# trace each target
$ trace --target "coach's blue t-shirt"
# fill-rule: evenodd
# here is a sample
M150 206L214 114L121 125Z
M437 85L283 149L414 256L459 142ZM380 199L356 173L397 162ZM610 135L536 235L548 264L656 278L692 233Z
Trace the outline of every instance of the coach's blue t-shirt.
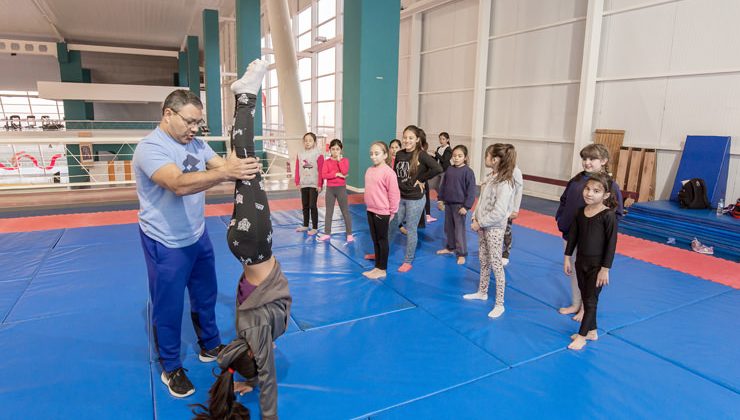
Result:
M198 241L205 229L205 192L182 196L178 196L171 191L157 185L151 178L157 170L168 164L174 163L184 173L202 171L206 170L206 162L216 155L209 145L197 137L187 144L179 143L158 127L146 137L140 141L135 150L133 162L136 179L137 192L140 204L139 215L139 223L142 230L146 235L170 248L182 248L193 244Z

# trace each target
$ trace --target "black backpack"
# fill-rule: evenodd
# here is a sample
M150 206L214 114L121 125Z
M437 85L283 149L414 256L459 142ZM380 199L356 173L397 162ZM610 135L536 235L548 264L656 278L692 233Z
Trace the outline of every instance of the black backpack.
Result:
M710 208L710 204L707 195L707 191L705 181L700 178L692 178L682 186L681 190L679 191L678 198L679 203L682 208L695 209L703 209Z

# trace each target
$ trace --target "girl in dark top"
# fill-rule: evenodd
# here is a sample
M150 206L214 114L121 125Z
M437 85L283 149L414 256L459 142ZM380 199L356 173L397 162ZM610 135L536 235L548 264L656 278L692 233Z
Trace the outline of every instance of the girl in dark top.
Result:
M590 176L598 173L609 175L609 151L603 144L589 144L580 151L584 171L580 172L569 181L560 199L560 203L555 217L565 245L567 241L569 229L579 209L585 206L582 192ZM582 321L583 313L580 292L577 285L576 275L571 275L571 302L570 306L560 308L559 313L564 314L574 314L573 319L578 322ZM618 185L612 179L610 189L617 203L615 210L617 218L621 218L623 213L621 193Z
M421 140L422 132L418 127L411 125L403 130L403 148L397 152L393 169L396 174L401 196L398 213L391 221L390 233L392 237L398 229L400 223L404 223L408 232L404 262L397 271L404 272L411 270L417 243L417 224L423 212L425 203L424 190L424 182L442 172L441 168L437 162L421 149Z
M464 264L467 255L466 222L467 213L471 210L475 201L477 189L473 170L467 166L468 150L464 145L458 145L453 149L452 158L452 165L446 170L438 191L438 208L445 211L445 232L446 240L445 247L437 251L437 255L453 254L457 255L457 264Z
M569 230L564 260L564 271L569 276L574 270L582 298L584 312L579 332L571 336L572 341L568 348L576 350L582 349L586 344L586 340L597 340L596 312L599 295L602 287L609 284L609 273L615 254L617 239L617 217L614 210L617 206L612 181L606 174L593 174L587 182L582 192L586 207L579 209ZM571 256L577 247L575 267L571 264Z

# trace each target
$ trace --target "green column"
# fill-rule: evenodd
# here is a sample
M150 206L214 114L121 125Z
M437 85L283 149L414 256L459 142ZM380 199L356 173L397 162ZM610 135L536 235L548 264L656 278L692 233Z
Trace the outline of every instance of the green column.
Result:
M261 0L236 0L236 34L237 56L237 74L239 78L244 75L247 65L253 60L261 57L260 1ZM262 124L262 95L261 90L257 95L257 102L255 111L254 126L255 137L263 135ZM256 155L264 158L262 141L255 141L255 148Z
M342 127L345 154L352 163L347 183L353 186L364 187L364 172L370 164L368 157L369 148L373 141L382 140L387 142L395 136L396 126L398 70L398 54L400 15L400 0L354 0L344 2L343 87L342 110Z
M188 85L191 91L199 97L200 97L200 68L199 70L200 58L199 45L197 36L187 36L186 46L187 44L187 63Z
M94 120L94 104L91 102L85 102L85 119L90 121ZM85 83L91 83L91 70L82 68L82 81Z
M188 55L186 51L180 51L178 55L178 87L188 87L188 65L187 61L188 59Z
M60 68L60 78L61 82L69 82L80 83L84 82L81 61L81 56L79 51L68 51L66 43L57 43L57 55ZM78 163L80 152L78 144L67 144L67 159L69 176L70 182L89 182L89 176L86 169ZM64 106L65 120L87 120L86 106L84 101L74 100L63 100ZM74 129L79 128L79 124L71 123L66 123L68 129Z
M204 58L206 100L208 116L208 126L212 134L216 136L222 135L222 116L221 87L219 29L219 16L217 10L204 9L202 14L203 20Z

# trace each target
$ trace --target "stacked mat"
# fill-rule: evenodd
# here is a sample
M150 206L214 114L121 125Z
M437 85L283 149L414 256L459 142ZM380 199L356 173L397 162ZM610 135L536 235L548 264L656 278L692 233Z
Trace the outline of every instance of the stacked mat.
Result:
M728 215L717 216L715 210L711 209L698 210L682 209L677 202L663 200L640 203L636 203L630 207L627 215L620 224L620 230L628 234L665 243L671 238L675 239L675 245L685 248L690 248L691 241L696 237L703 244L714 247L714 256L740 262L740 221Z

